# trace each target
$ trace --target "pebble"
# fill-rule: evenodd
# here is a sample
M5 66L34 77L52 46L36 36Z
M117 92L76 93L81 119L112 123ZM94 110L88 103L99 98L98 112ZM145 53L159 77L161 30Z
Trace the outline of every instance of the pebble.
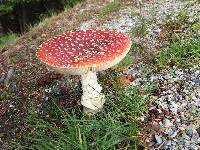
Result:
M1 82L6 86L8 86L10 82L10 80L11 80L14 73L14 67L9 67L6 71L6 73L1 75L0 76L0 84Z
M184 140L185 142L185 140L189 140L190 138L185 132L184 134L183 132L182 137Z
M158 145L162 143L162 139L161 136L160 136L156 134L155 133L155 138L156 142Z
M173 101L172 101L169 108L174 114L178 114L177 113L179 105L177 104Z
M200 137L200 128L199 126L196 130Z
M173 125L170 120L166 118L167 119L164 119L163 123L165 125L163 126L167 128Z
M194 125L190 125L186 127L186 134L191 137L192 137L195 129Z
M173 134L170 135L170 138L173 138L177 136L177 131L174 131Z
M159 138L160 138L164 141L168 139L173 139L169 140L163 144L162 149L165 150L170 149L174 150L176 146L178 150L186 149L187 150L193 146L193 150L200 145L200 129L198 128L200 125L200 121L194 122L189 121L194 120L200 118L200 110L199 106L200 102L200 84L191 84L191 80L199 78L199 74L198 73L200 69L199 67L186 69L179 69L175 67L170 70L163 70L160 72L151 74L148 69L144 69L142 74L140 69L140 76L136 79L141 82L132 83L139 87L143 81L148 82L154 85L157 85L161 90L155 101L162 109L167 110L171 112L170 116L165 116L162 121L158 121L158 125L161 129L163 134L159 134ZM157 144L151 145L151 149L156 149L158 146L159 140L158 138ZM156 104L155 106L149 107L149 111L156 108ZM157 136L153 137L156 141ZM145 75L148 71L148 77ZM177 142L172 142L172 140L175 141Z

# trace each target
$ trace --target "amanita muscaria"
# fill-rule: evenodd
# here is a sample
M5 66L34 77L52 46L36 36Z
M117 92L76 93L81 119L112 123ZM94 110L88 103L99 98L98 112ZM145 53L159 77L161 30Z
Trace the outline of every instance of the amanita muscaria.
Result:
M38 49L36 53L37 57L45 64L61 73L66 74L77 75L81 75L81 79L83 94L81 99L81 103L84 107L86 112L95 112L100 109L103 105L105 101L105 96L101 93L102 89L101 85L97 81L96 72L104 70L113 66L121 61L125 57L129 50L131 46L132 42L130 38L127 34L119 32L112 30L94 30L90 29L86 30L79 29L64 33L49 40L41 44Z

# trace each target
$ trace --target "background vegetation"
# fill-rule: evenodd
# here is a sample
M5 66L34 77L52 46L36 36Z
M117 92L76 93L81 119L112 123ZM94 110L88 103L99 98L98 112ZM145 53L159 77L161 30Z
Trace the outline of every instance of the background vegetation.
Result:
M48 0L2 0L4 1L0 1L0 25L2 28L2 32L5 33L12 31L12 32L21 33L28 30L30 26L36 23L40 20L43 15L48 16L52 14L52 13L56 13L62 11L66 7L72 7L78 2L85 1L83 0L52 0L54 1Z

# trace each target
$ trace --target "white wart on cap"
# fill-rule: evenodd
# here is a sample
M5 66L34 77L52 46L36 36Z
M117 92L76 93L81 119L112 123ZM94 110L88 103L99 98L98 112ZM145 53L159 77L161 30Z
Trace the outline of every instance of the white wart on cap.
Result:
M41 44L38 49L36 53L37 57L44 63L53 68L63 73L68 74L80 75L85 73L91 69L95 71L100 71L111 67L121 61L125 56L128 52L131 46L132 42L130 38L127 34L119 32L112 30L93 30L91 29L87 30L83 30L80 29L64 33L49 40Z

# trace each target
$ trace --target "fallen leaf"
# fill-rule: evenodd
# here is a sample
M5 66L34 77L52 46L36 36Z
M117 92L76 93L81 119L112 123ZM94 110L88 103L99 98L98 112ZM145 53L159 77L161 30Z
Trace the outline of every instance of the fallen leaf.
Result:
M126 87L130 85L132 81L133 82L135 79L135 77L134 76L130 74L125 74L127 75L123 75L119 76L118 80L117 81L117 87Z

